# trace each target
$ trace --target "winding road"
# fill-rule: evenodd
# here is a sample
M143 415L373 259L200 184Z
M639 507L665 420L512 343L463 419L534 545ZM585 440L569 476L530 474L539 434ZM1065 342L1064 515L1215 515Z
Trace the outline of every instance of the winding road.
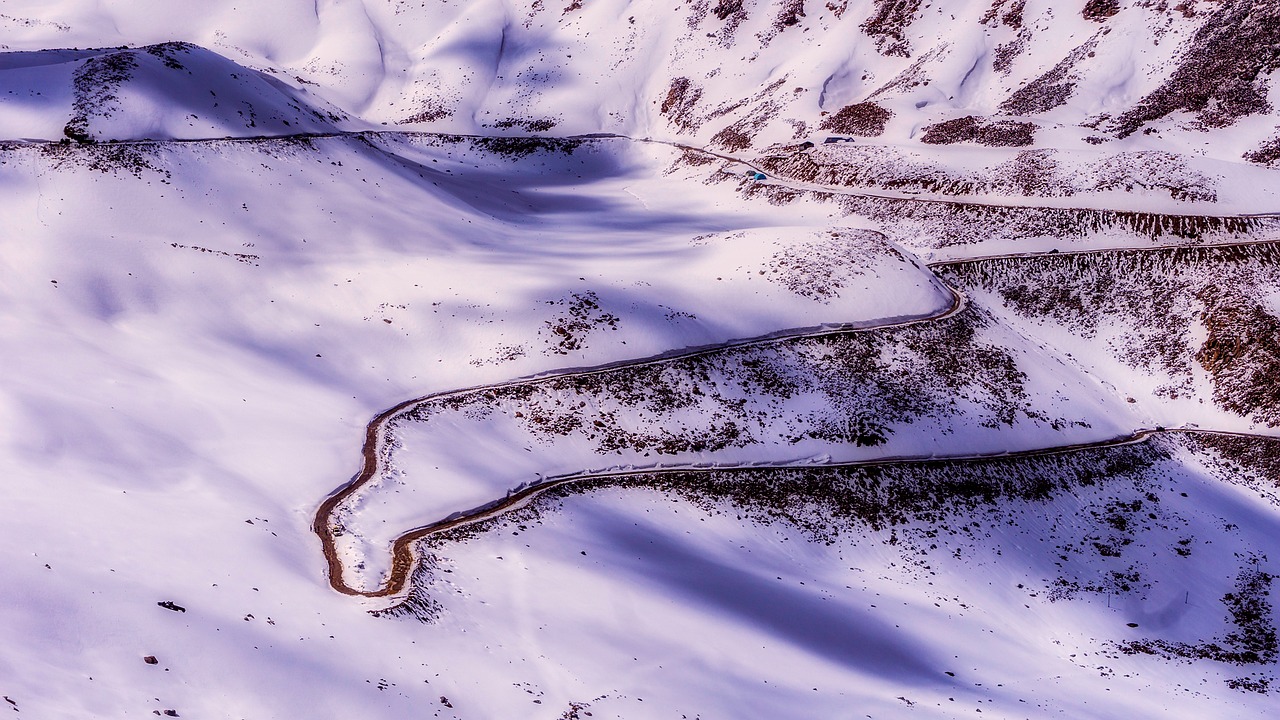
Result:
M398 594L403 590L413 563L410 547L419 539L431 534L479 520L505 510L550 488L585 479L691 470L693 466L673 466L650 470L607 474L586 474L552 477L537 485L528 487L466 515L454 517L414 529L394 541L392 571L382 587L373 591L363 591L346 584L343 578L342 561L337 551L332 516L341 503L377 476L380 469L378 453L388 421L416 405L480 391L516 387L553 378L574 378L602 374L625 368L635 368L674 362L739 348L767 346L801 338L810 338L849 333L879 331L941 320L963 311L967 305L965 296L944 283L951 296L951 303L938 313L887 323L862 325L842 324L792 329L757 337L683 349L635 360L616 361L586 368L561 369L527 376L509 381L436 393L404 401L376 415L366 426L361 469L353 479L333 492L316 510L313 529L321 540L331 586L342 594L370 597L386 597Z
M992 202L990 198L979 200L937 193L896 191L876 188L824 185L770 175L749 159L677 141L646 137L636 137L614 133L595 133L562 137L531 135L489 135L419 131L370 129L362 131L344 130L325 132L307 132L277 135L232 136L217 138L122 139L109 141L104 147L145 147L161 145L185 145L219 143L260 143L352 138L412 136L446 139L487 140L496 139L565 142L616 139L630 142L667 146L742 166L769 176L768 183L802 191L863 198L986 208L1035 209L1079 209L1108 213L1135 213L1133 210L1108 207L1079 207L1080 197L1036 198L1041 204L1034 205ZM1182 214L1138 211L1139 214L1171 218L1209 217L1222 221L1280 219L1280 211L1218 215L1203 213ZM64 146L64 140L24 139L3 141L14 147L27 146Z
M330 516L339 503L371 479L376 471L376 459L370 470L369 459L372 455L368 439L365 448L366 465L359 475L328 498L316 512L313 529L321 539L331 587L343 595L373 598L397 597L405 592L418 559L415 549L419 540L457 528L478 523L526 506L550 490L575 483L633 477L802 468L829 468L878 467L947 462L978 462L994 459L1031 459L1140 443L1158 435L1173 434L1231 436L1248 438L1275 439L1271 436L1238 432L1184 428L1150 428L1112 439L1021 451L948 456L909 456L863 461L836 462L818 465L810 462L764 463L746 465L688 466L668 466L638 470L623 470L599 473L584 473L550 477L537 485L527 486L487 505L415 528L397 537L391 547L392 565L381 586L374 590L362 590L348 585L343 578L343 565L335 545ZM371 422L367 438L381 430ZM420 401L416 400L396 407L400 409ZM378 416L384 420L393 412L389 411Z
M559 369L503 382L436 393L406 400L374 416L366 426L360 471L349 481L332 492L315 511L312 527L321 542L331 588L345 595L372 598L394 598L405 593L418 558L415 549L421 539L453 529L477 523L527 505L546 491L583 481L658 475L808 467L858 467L989 460L993 458L1034 458L1143 442L1156 435L1168 433L1228 435L1250 437L1270 436L1187 428L1147 428L1107 440L1013 452L968 455L901 457L822 464L798 461L715 466L671 465L645 469L571 474L548 477L535 485L525 486L483 506L414 528L398 536L391 545L392 566L377 589L367 590L351 586L345 581L343 560L337 547L334 515L339 506L380 474L379 450L384 441L388 421L417 405L480 391L517 387L554 378L586 377L622 369L656 365L746 347L769 345L802 338L876 331L938 321L965 311L968 302L963 294L939 279L952 298L949 306L934 314L877 324L834 324L785 330L763 336L676 350L640 359L612 362L590 367ZM931 268L1011 258L1168 250L1170 246L1146 246L1138 247L1090 249L1071 252L1009 253L947 260L928 264ZM753 168L742 159L678 143L644 140L664 144ZM1222 248L1280 244L1280 239L1192 246L1198 248ZM795 183L797 189L862 195L846 188L809 187L808 183ZM944 201L909 195L869 195L865 196L932 202ZM792 185L783 179L779 184Z

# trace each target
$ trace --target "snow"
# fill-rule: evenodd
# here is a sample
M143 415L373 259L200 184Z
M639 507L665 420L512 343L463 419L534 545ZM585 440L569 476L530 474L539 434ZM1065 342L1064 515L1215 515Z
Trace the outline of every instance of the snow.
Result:
M8 0L0 13L0 465L5 468L0 529L0 694L17 717L254 717L574 717L740 717L1155 715L1267 717L1271 697L1228 687L1226 680L1265 677L1273 667L1117 653L1118 642L1153 638L1196 645L1238 633L1221 600L1280 536L1268 477L1217 452L1163 438L1168 456L1123 473L1083 450L1080 476L1044 496L965 497L890 522L848 521L836 538L813 537L814 528L847 521L814 494L777 513L694 492L716 467L815 466L893 458L974 457L1110 440L1156 425L1277 433L1215 402L1213 379L1194 365L1187 395L1160 395L1161 373L1127 363L1114 347L1146 326L1121 312L1102 318L1097 331L1016 311L997 290L958 283L928 262L994 254L1194 243L1114 226L1056 235L1010 223L998 233L954 208L972 243L930 221L840 203L841 193L949 201L956 193L911 190L890 172L868 186L836 187L778 176L749 183L742 172L779 147L824 137L823 114L869 99L894 112L882 137L857 139L887 167L983 176L1027 151L1054 151L1075 196L974 192L959 199L1018 208L1095 208L1214 216L1276 212L1274 169L1240 158L1276 132L1272 110L1214 129L1183 112L1150 123L1155 132L1091 143L1099 113L1120 114L1162 83L1209 10L1190 18L1129 4L1105 28L1053 3L1029 0L1022 23L1032 38L1004 72L990 61L1024 30L983 18L989 3L933 2L903 30L911 56L883 55L861 28L878 3L809 4L794 25L778 25L783 8L746 2L746 18L720 19L706 5L603 1L576 8L514 1L284 0L268 4ZM343 580L365 590L380 583L395 536L557 475L663 467L697 471L629 486L624 477L541 499L466 536L433 539L408 595L439 603L430 619L369 614L395 603L334 593L312 524L318 504L358 472L367 422L398 402L524 378L548 392L486 404L472 397L423 421L396 424L377 480L341 506ZM701 433L722 400L765 415L750 444L604 454L590 437L533 433L513 412L572 401L627 432ZM1030 118L1041 127L1028 148L922 145L924 127L955 117L992 115L1008 96L1096 36L1096 53L1070 69L1077 86L1066 103ZM724 389L671 412L621 401L618 388L566 387L563 373L650 358L673 367L700 348L717 363L704 376L672 370L661 382ZM745 390L739 361L767 357L814 382L790 398ZM1099 167L1115 159L1136 177L1203 181L1217 196L1179 200L1162 186L1094 187ZM1088 590L1050 599L1056 579L1101 587L1136 567L1148 584L1128 592ZM884 371L842 368L830 357L850 329ZM858 444L851 411L885 426L883 443ZM1271 316L1280 304L1261 270L1249 295ZM714 350L724 344L777 339L757 356ZM662 110L678 78L690 80L689 103ZM1144 166L1143 152L1168 154L1177 166ZM1117 501L1143 506L1125 515L1126 531L1111 514ZM1198 320L1187 336L1193 351L1207 336Z
M1193 640L1222 631L1189 609L1212 602L1238 565L1231 552L1251 552L1271 542L1251 532L1221 547L1196 543L1194 552L1217 557L1196 567L1219 569L1189 576L1186 561L1163 547L1144 572L1158 587L1140 602L1094 594L1068 601L1049 602L1036 547L1084 515L1099 492L1081 489L1039 504L1000 514L971 513L981 531L955 534L956 521L924 523L942 549L887 544L888 531L858 528L831 544L810 542L802 531L783 523L763 526L743 523L732 508L699 509L672 497L634 489L608 489L565 499L533 521L526 517L440 550L430 586L446 608L441 625L467 629L470 640L489 647L495 666L524 667L533 655L549 666L537 687L552 708L594 695L596 712L649 716L654 706L690 715L771 713L783 717L840 716L851 706L874 716L954 717L980 710L1002 716L1265 713L1268 701L1262 696L1213 694L1185 663L1163 664L1141 656L1110 656L1098 642L1099 633L1130 638L1154 633ZM1224 488L1192 464L1159 489L1164 503L1195 519L1185 533L1196 537L1219 519L1256 506L1256 499ZM466 709L480 716L499 711L489 698ZM1274 526L1274 515L1264 510L1254 530ZM1157 532L1150 549L1181 536ZM1087 574L1105 569L1086 561ZM1196 500L1177 503L1183 490Z
M0 101L0 131L7 138L58 140L64 138L64 128L83 124L77 131L100 142L146 138L197 139L329 132L337 129L333 122L340 119L326 104L266 74L242 67L215 53L193 45L173 43L132 50L67 51L63 50L7 53L3 71L7 92ZM108 67L123 68L129 77L118 79Z

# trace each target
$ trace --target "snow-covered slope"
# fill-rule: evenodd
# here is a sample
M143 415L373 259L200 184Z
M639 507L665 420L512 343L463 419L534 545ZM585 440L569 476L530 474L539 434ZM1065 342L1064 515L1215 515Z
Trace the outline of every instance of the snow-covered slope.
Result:
M496 666L524 668L534 653L549 667L547 679L527 687L554 712L528 711L547 718L577 702L606 717L755 717L1008 717L1265 717L1275 698L1252 691L1273 677L1274 627L1269 605L1262 553L1274 545L1275 507L1224 481L1248 472L1196 439L1075 453L1031 462L994 460L972 465L940 463L863 471L711 472L604 485L547 499L529 511L432 543L430 568L420 576L425 598L415 611L488 647ZM462 716L502 714L495 701L469 698ZM1260 654L1244 662L1221 661L1251 649Z
M540 0L418 3L364 0L284 0L266 11L229 0L217 0L179 11L160 0L58 5L15 0L5 7L6 44L12 50L185 41L309 89L347 112L374 123L407 124L460 132L551 131L561 134L600 132L692 138L733 151L822 134L881 135L892 142L1026 144L1060 147L1108 140L1123 150L1157 148L1234 160L1260 152L1277 131L1270 74L1277 68L1275 5L1268 0L1166 4L1134 0L1067 6L1042 0L961 1L843 0L823 5L798 1L726 0L666 4L617 0L550 6ZM203 99L204 87L226 71L212 62L190 93Z
M89 51L52 50L0 54L0 86L8 90L0 98L0 130L6 138L58 139L61 135L78 142L97 142L145 138L164 139L271 136L288 134L332 132L343 118L332 110L322 111L307 103L318 101L270 76L244 67L200 47L176 42L138 48Z
M15 717L676 717L1269 716L1275 701L1276 621L1269 597L1277 545L1277 367L1276 5L1265 1L847 1L532 2L359 0L173 3L162 0L10 0L0 7L0 461L0 635L0 695Z

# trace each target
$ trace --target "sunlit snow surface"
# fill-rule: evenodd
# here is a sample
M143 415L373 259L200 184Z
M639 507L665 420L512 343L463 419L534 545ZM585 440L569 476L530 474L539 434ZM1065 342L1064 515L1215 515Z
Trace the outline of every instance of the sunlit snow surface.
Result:
M1273 259L1192 260L1160 277L1184 282L1188 297L1162 316L1132 309L1153 306L1140 280L1100 284L1137 303L1094 324L1068 312L1027 311L1020 278L1041 277L1040 291L1099 287L1097 267L1008 267L985 281L923 262L1014 252L1185 244L1119 222L1053 232L1025 217L916 202L963 195L971 202L1212 215L1273 212L1280 182L1240 157L1274 136L1268 112L1207 129L1186 111L1152 122L1153 131L1095 144L1081 122L1124 112L1157 86L1208 11L1180 20L1173 12L1128 4L1109 26L1081 17L1077 8L1028 1L1020 28L983 2L923 5L905 36L911 55L885 54L861 27L885 3L810 4L788 24L787 7L745 3L743 18L696 3L12 2L0 6L0 712L14 717L1267 717L1275 661L1239 664L1186 656L1256 641L1262 624L1241 622L1225 597L1263 598L1248 586L1280 555L1273 481L1264 462L1190 436L1027 461L827 476L812 466L840 460L992 454L1122 437L1166 425L1272 433L1262 410L1230 411L1270 385L1247 374L1202 370L1197 360L1173 388L1126 349L1162 322L1188 322L1184 361L1209 339L1204 320L1276 316ZM764 415L751 444L600 453L596 437L530 433L506 399L397 426L383 479L351 502L344 577L373 588L385 570L387 544L400 533L555 474L664 465L697 472L581 485L470 531L430 540L407 604L362 600L333 592L312 523L317 504L358 471L366 422L394 404L430 394L837 324L857 329L886 371L822 375L837 364L800 342L779 343L788 367L810 367L808 391L778 401L727 390ZM919 143L922 127L966 114L985 115L1091 38L1068 102L1038 114L1033 151ZM823 114L871 96L895 114L867 151L818 147L833 176L745 180L746 163L794 155L799 139L820 139ZM620 404L588 388L544 396L678 435L706 417L700 406L673 415ZM744 162L621 137L526 143L406 132L568 136L597 131L705 146ZM999 168L1050 158L1052 187L1021 192ZM1210 241L1275 239L1274 226L1207 231ZM714 473L705 466L792 463L808 470ZM834 427L823 413L859 410L867 424ZM1004 72L990 58L1035 31ZM1249 291L1225 303L1205 291L1217 281ZM902 204L859 205L843 194L861 189ZM700 97L685 107L671 90L692 77ZM962 190L920 177L991 181Z

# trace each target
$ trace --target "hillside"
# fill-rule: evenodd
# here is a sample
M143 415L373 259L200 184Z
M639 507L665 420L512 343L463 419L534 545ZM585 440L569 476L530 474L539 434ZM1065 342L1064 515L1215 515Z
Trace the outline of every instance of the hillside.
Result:
M14 717L370 718L1091 717L1270 717L1277 693L1277 617L1270 599L1280 548L1280 212L1279 5L1259 0L867 1L520 1L282 0L268 4L9 0L0 10L0 366L0 503L10 511L0 530L0 696Z
M600 132L685 139L735 152L825 134L876 138L876 143L1085 148L1102 144L1117 151L1150 150L1268 163L1274 153L1277 120L1271 76L1280 61L1275 3L1259 0L1236 2L1089 2L1079 8L1029 0L994 0L990 3L881 0L828 3L738 1L676 3L571 2L563 8L524 2L279 2L268 16L226 0L209 1L196 11L179 11L146 1L62 7L54 11L20 0L5 9L6 50L39 51L58 46L149 46L154 56L172 40L200 45L197 73L183 82L160 78L143 55L125 53L136 60L140 96L166 85L178 105L201 101L207 90L233 92L223 85L233 62L275 77L275 93L304 88L318 109L327 102L366 122L463 133L550 132L560 135ZM262 117L279 116L264 84L255 80L222 103L223 114L237 114L240 102L267 101ZM140 126L135 137L161 136L173 128ZM172 85L188 85L186 98ZM269 124L259 134L280 132Z

